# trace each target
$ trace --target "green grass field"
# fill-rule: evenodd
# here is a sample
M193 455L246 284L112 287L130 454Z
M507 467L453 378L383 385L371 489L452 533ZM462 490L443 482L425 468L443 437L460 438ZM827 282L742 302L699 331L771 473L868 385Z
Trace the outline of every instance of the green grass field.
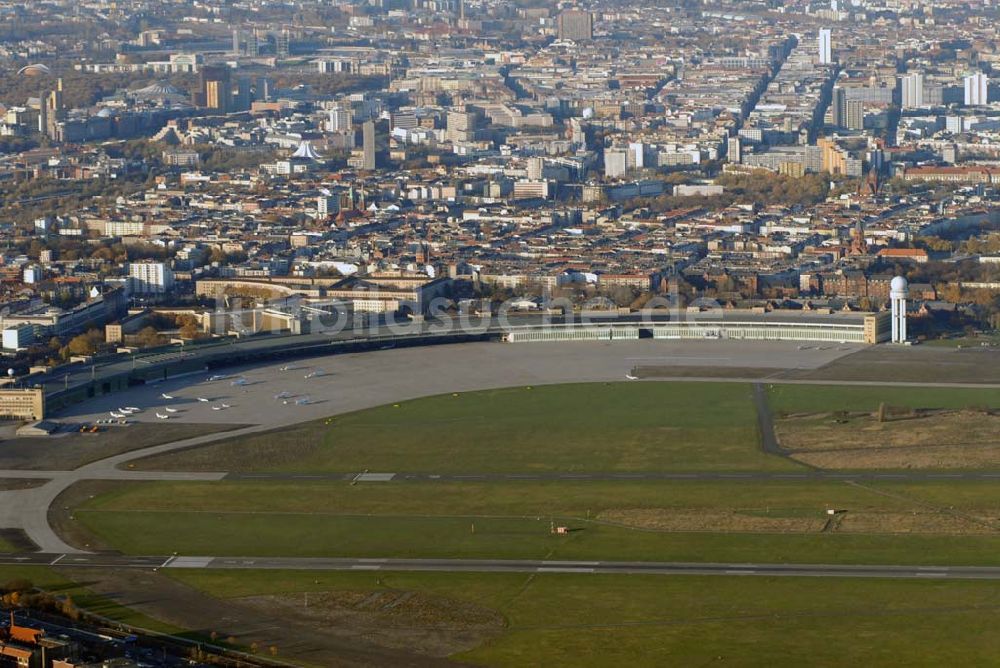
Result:
M564 471L737 470L789 470L799 468L795 463L765 455L759 448L755 413L749 385L729 383L606 383L514 388L431 397L352 413L294 428L144 460L139 468L197 470L351 472L366 470L456 473Z
M129 553L243 556L429 557L949 565L1000 565L1000 488L990 481L888 482L856 484L833 480L542 481L349 483L341 481L254 481L118 483L75 508L73 519L107 546ZM267 572L164 569L162 573L220 598L308 592L373 592L384 589L421 592L475 604L501 613L506 622L501 635L455 657L476 665L517 666L703 665L768 666L837 665L977 665L1000 654L995 628L1000 619L1000 582L734 577L534 574ZM549 386L432 397L340 416L291 429L145 460L143 468L294 472L420 471L444 473L630 471L802 472L800 465L760 451L751 387L740 383L660 383ZM879 403L924 408L1000 407L1000 391L774 384L768 391L774 413L876 411ZM824 524L830 506L852 517L925 517L972 521L978 533L892 532L874 522L871 532L728 532L712 525L721 512ZM637 509L676 515L703 513L708 519L702 530L655 530L608 522L602 513ZM398 620L408 628L434 633L433 623L418 618ZM552 522L573 528L567 536L550 534Z
M967 581L915 581L854 579L614 576L551 574L325 573L195 570L170 572L171 576L222 599L253 595L332 591L373 592L386 589L426 592L498 610L508 622L501 636L455 658L478 665L509 666L606 666L629 665L695 666L714 665L747 666L858 665L905 666L980 665L996 656L1000 646L995 629L1000 620L1000 583Z
M540 482L384 484L223 482L219 483L134 483L93 499L75 512L76 519L105 543L129 553L246 556L283 556L529 558L686 561L971 564L996 564L1000 533L965 535L885 533L796 533L728 532L711 529L711 516L702 531L656 531L595 521L602 510L650 508L689 512L732 510L763 517L823 519L826 508L833 507L857 514L926 512L927 506L952 507L988 517L1000 508L1000 492L994 484L954 482L910 484L883 483L872 489L839 482L678 481L658 482L561 482ZM577 529L565 537L550 534L552 521Z

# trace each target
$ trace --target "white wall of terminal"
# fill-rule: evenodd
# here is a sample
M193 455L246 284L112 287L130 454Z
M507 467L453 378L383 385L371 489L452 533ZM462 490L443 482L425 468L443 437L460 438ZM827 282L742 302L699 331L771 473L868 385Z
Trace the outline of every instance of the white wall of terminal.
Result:
M608 325L576 323L570 324L554 324L513 328L503 337L504 341L514 343L528 342L602 340L634 340L640 338L640 330L651 330L653 339L714 339L811 341L828 342L866 343L863 324L835 323L827 324L784 322L733 322L720 323L692 322L666 323L652 323L629 325Z

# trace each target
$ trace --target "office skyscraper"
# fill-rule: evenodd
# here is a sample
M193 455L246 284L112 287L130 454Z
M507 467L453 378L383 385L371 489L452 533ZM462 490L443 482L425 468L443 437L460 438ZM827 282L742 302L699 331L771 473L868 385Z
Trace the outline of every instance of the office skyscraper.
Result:
M226 113L232 108L232 93L231 70L225 66L204 66L199 73L199 88L196 96L195 105Z
M362 128L363 142L363 160L362 169L370 171L375 170L375 125L372 119L365 121Z
M818 37L818 46L819 64L832 64L832 54L831 33L830 29L823 28L819 30Z
M919 108L924 106L924 95L923 74L918 72L905 75L900 78L901 96L901 102L902 108L906 109Z
M846 91L840 87L834 87L832 92L830 110L830 124L837 127L844 127L846 124Z
M593 38L593 19L592 14L588 11L576 9L566 9L559 14L558 19L558 38L562 40L570 40L574 41L589 40Z
M982 73L975 73L964 77L964 104L967 106L981 106L987 104L988 90L988 79L986 75Z

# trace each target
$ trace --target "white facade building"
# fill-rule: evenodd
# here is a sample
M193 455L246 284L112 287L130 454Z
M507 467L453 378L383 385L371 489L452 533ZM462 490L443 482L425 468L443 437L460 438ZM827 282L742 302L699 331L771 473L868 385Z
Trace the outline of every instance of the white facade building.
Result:
M138 294L164 294L172 288L174 283L174 273L166 263L158 262L139 262L129 264L129 281L132 292Z
M923 82L923 73L912 73L902 76L900 79L902 108L906 109L919 108L924 107Z
M986 75L982 73L977 73L964 77L964 104L967 106L982 106L987 104L988 90L988 79Z
M830 29L823 28L819 30L818 37L818 47L819 63L824 65L832 63L832 54L831 33Z

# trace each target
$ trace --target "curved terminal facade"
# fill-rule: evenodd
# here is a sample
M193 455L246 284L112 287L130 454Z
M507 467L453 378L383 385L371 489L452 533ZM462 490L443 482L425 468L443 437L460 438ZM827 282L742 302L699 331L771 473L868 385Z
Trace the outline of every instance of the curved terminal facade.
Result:
M303 358L372 351L388 348L499 341L511 343L540 342L664 340L674 339L703 340L791 341L864 344L882 343L891 337L891 313L873 313L794 311L759 312L718 309L666 315L633 314L616 316L607 314L590 317L523 315L488 318L466 328L454 322L416 321L395 325L382 325L372 329L227 339L184 346L171 346L143 353L111 355L23 378L25 386L44 387L46 406L51 410L98 396L213 368L261 363L280 359Z

